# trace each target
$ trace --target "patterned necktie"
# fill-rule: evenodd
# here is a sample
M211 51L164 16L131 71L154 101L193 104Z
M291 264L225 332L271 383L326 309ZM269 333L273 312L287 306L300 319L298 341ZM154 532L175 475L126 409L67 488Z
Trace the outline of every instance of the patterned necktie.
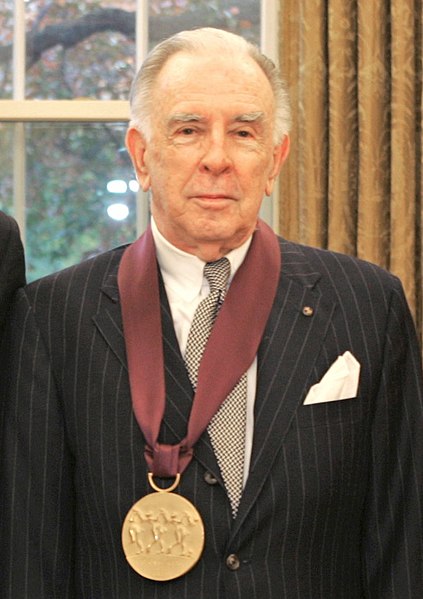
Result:
M209 424L208 431L231 505L233 518L236 516L243 488L243 479L245 444L247 389L247 377L245 373L230 393L226 398ZM225 296L227 283L230 273L230 264L228 258L222 258L214 262L207 263L204 268L204 274L210 286L210 293L199 304L194 315L187 342L185 360L189 376L194 389L196 388L198 371L202 355L216 317Z

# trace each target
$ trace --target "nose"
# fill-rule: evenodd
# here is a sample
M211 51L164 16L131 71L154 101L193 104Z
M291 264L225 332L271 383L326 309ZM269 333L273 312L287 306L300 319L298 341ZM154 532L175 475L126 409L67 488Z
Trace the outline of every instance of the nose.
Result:
M232 162L230 157L224 140L220 136L217 138L213 138L209 140L206 148L200 162L200 170L205 173L216 175L224 174L230 171L232 166Z

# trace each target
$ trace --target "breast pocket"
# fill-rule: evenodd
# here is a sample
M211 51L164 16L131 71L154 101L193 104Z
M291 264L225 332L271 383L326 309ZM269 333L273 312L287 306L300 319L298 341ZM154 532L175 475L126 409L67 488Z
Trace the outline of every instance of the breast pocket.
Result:
M295 421L298 427L303 428L319 426L331 426L338 423L352 424L361 420L366 417L368 411L368 407L362 396L358 395L357 397L308 405L301 405L298 409L295 416Z

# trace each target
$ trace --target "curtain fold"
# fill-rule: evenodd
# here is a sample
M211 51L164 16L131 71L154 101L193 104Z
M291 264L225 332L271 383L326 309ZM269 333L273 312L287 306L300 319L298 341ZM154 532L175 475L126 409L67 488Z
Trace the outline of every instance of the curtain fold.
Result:
M418 68L414 51L414 45L418 32L418 26L415 19L416 5L414 0L404 4L403 0L394 0L392 8L392 36L395 42L392 47L392 80L391 173L391 221L390 225L391 253L390 268L395 272L401 273L401 277L413 310L417 307L416 291L419 282L414 273L419 274L418 245L418 227L416 226L418 214L418 202L412 202L418 192L417 177L410 176L410 173L417 173L418 124L418 89L416 73ZM403 264L415 265L414 272L412 267L403 269Z
M291 135L291 154L282 172L280 186L279 232L293 240L358 256L388 269L401 278L422 340L423 334L422 265L423 261L422 148L422 0L284 0L280 0L280 66L290 90L294 126Z
M300 64L299 125L299 137L301 141L301 150L299 162L300 190L301 196L300 207L300 233L309 245L325 245L327 236L327 171L321 168L322 161L326 163L328 149L327 126L328 98L326 47L326 6L319 0L309 0L307 8L301 4ZM312 113L313 119L307 118Z
M389 227L389 188L390 122L389 55L388 2L384 0L372 0L372 2L358 1L358 88L359 172L357 255L384 267L388 267Z
M329 211L328 228L328 247L336 251L353 255L357 252L357 205L359 178L358 161L358 92L357 69L357 13L355 0L338 0L330 3L328 17L328 59L329 79L328 83L329 93L329 145L330 149L328 167L328 207Z

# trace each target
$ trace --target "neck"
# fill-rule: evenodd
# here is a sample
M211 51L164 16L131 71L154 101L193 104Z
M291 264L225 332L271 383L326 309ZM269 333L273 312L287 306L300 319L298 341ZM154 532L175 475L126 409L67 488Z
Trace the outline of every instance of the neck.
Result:
M181 240L166 234L157 224L157 220L154 220L155 227L164 240L175 248L184 252L192 255L205 262L213 262L225 256L232 251L240 247L251 238L255 228L252 230L247 230L236 236L230 237L229 239L207 240L200 240L196 239L186 240Z
M208 244L200 244L192 247L188 246L179 248L185 251L194 255L204 262L214 262L227 255L230 251L236 248L234 247L226 247L219 244L210 243Z

